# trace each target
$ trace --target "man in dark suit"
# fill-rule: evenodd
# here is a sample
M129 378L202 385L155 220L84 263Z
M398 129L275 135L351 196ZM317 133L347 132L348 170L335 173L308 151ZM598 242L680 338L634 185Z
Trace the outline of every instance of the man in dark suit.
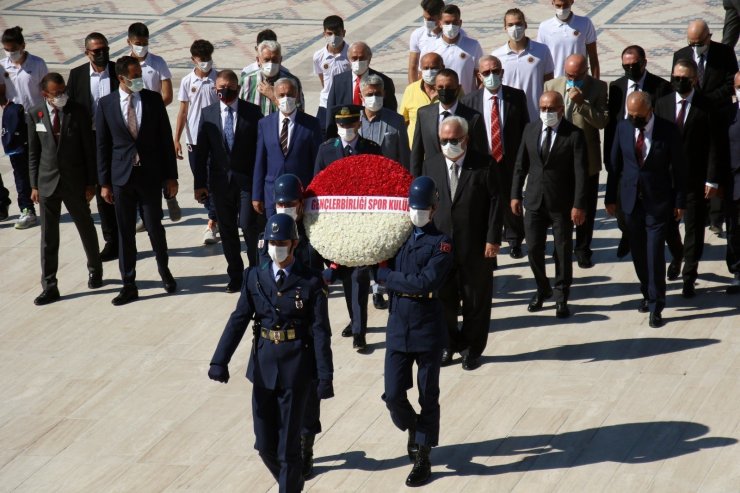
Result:
M297 109L298 90L293 78L282 78L274 83L274 94L278 101L278 110L259 121L256 160L254 167L254 178L252 188L252 201L254 209L260 214L265 214L269 217L275 213L274 192L274 181L283 174L294 174L304 183L309 183L313 177L315 159L321 142L321 128L318 119Z
M98 240L88 203L95 194L96 168L90 116L81 105L68 100L68 96L64 94L65 82L59 73L49 73L40 81L44 102L30 109L27 114L27 122L29 141L29 164L32 199L41 206L41 247L42 293L33 301L37 305L44 305L58 300L60 296L56 276L58 266L59 234L59 224L62 202L66 206L79 232L87 258L88 278L88 287L94 289L102 286L102 263L100 258Z
M524 195L524 222L528 246L528 258L537 286L537 291L528 305L528 312L540 311L545 300L555 295L557 318L566 318L571 314L567 304L572 279L573 225L579 226L584 223L587 200L588 155L582 130L564 118L565 107L562 94L552 91L545 91L540 98L540 109L541 121L531 122L527 125L517 157L513 180L510 204L513 214L522 215L522 199ZM551 225L554 237L556 273L554 288L546 275L545 259L545 249L547 230ZM524 183L528 176L527 189L523 195Z
M706 199L716 196L721 179L720 172L721 167L717 153L717 137L724 131L716 122L720 118L711 118L709 105L700 93L695 90L698 82L696 64L690 60L680 59L674 64L671 80L675 92L663 97L656 102L655 112L657 116L669 121L674 121L678 127L687 164L686 186L686 211L684 217L685 237L682 245L678 221L669 221L666 233L666 240L673 258L667 270L667 276L669 280L677 279L680 273L681 262L684 261L683 276L683 297L690 298L696 294L694 285L698 275L698 264L703 253L707 211Z
M168 267L168 255L165 231L162 225L161 187L164 181L169 198L176 196L178 189L176 160L170 123L161 97L158 93L143 89L142 71L139 63L134 57L124 56L116 61L116 73L119 80L119 89L100 100L96 116L98 177L101 185L101 196L110 204L115 204L119 238L119 265L124 287L112 301L116 306L128 303L138 298L138 291L135 283L136 273L136 232L137 202L143 206L144 221L155 255L159 272L166 292L173 293L176 289L176 283Z
M449 337L449 345L442 352L441 365L446 366L451 364L454 352L462 353L462 369L473 370L480 365L479 359L487 343L491 312L493 260L499 252L501 240L500 213L496 175L490 172L491 162L490 155L477 152L469 147L467 121L459 116L450 116L441 122L438 134L441 151L424 160L420 174L431 177L438 186L440 198L433 221L438 230L453 239L454 266L443 286L439 291L439 297L444 306L444 315ZM458 329L457 317L462 302L462 328Z
M347 56L351 64L351 70L335 75L332 81L332 85L328 95L327 105L328 111L326 112L327 118L326 122L321 122L327 130L327 137L336 137L336 128L331 109L337 106L344 106L352 104L362 105L361 82L367 75L378 75L383 79L384 89L383 107L387 108L393 111L397 111L398 105L395 93L395 87L391 78L369 67L372 57L372 50L365 42L355 42L350 45Z
M315 163L314 173L317 174L332 163L345 157L360 154L382 155L382 148L376 143L366 139L359 135L359 130L361 125L360 117L363 107L355 105L344 105L329 110L336 122L339 136L326 141L320 146ZM362 353L366 348L367 308L370 289L370 278L371 266L355 267L339 266L335 269L326 269L324 275L327 282L333 282L336 278L340 278L343 286L344 295L350 321L340 334L344 337L353 337L353 348Z
M734 87L737 103L728 109L728 114L726 136L727 140L722 150L723 161L730 161L730 167L723 181L726 188L725 193L725 208L727 220L727 240L726 263L733 278L730 284L726 289L727 294L740 294L740 71L734 76Z
M611 82L609 86L608 107L609 120L604 130L604 164L608 169L610 162L611 149L617 125L622 120L627 118L626 107L626 99L633 91L644 91L650 96L653 106L659 98L671 93L671 87L669 82L647 71L646 67L647 63L646 54L643 48L637 45L630 45L623 50L621 57L625 75ZM617 209L616 213L617 223L622 235L617 251L617 255L620 259L629 253L629 244L624 217L617 201Z
M725 10L725 14L722 43L733 48L735 47L740 36L740 0L723 0L723 6Z
M458 101L460 89L459 77L455 71L450 69L441 69L435 77L435 85L437 92L438 102L421 107L418 111L411 152L411 174L416 177L421 175L422 166L425 160L441 152L439 141L439 129L441 121L450 116L459 116L467 121L469 130L467 131L469 148L480 154L488 154L485 122L483 115Z
M655 329L663 325L662 312L665 305L666 281L664 246L668 221L681 220L685 207L684 177L685 167L681 139L675 124L654 115L649 95L643 92L636 92L629 96L627 102L628 120L620 122L617 127L611 156L605 201L605 207L608 214L613 216L616 211L617 194L619 194L629 234L633 261L638 278L643 299L638 308L641 313L650 312L649 325Z
M66 92L71 101L81 105L86 109L92 120L92 145L95 150L95 116L100 98L116 91L119 84L115 71L115 64L109 60L109 48L107 39L100 33L92 32L85 39L85 53L89 61L71 70L67 81ZM101 228L105 244L100 254L102 261L110 261L118 258L118 235L116 218L114 206L106 202L102 197L99 185L96 189L96 199Z
M202 203L210 196L214 202L216 213L219 219L219 228L224 255L227 261L227 272L229 279L226 289L227 293L239 292L242 283L244 266L240 247L239 226L245 236L249 266L257 265L257 238L259 234L257 214L252 205L252 180L256 155L258 123L263 116L258 106L238 98L238 78L232 70L223 70L217 75L215 87L220 101L203 108L199 127L194 172L194 192L196 200Z
M488 145L488 153L493 159L492 170L495 174L500 188L498 192L501 203L506 205L510 204L510 195L515 162L524 129L529 120L525 93L521 90L501 84L504 70L499 59L493 56L484 56L478 62L478 77L483 87L466 95L461 99L461 103L483 115ZM509 207L505 206L502 213L505 238L509 244L511 257L517 259L523 257L522 244L525 234L522 217L514 215Z

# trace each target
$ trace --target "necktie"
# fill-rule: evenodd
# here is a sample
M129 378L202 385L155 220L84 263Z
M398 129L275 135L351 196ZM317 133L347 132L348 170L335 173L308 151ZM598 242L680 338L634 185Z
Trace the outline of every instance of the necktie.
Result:
M542 145L541 152L541 156L543 164L545 164L549 158L550 150L552 142L552 128L547 126L545 139Z
M637 92L640 91L640 88L638 83L633 83L632 86L633 91Z
M344 149L344 153L345 157L350 156L354 154L354 152L351 145L347 144Z
M453 162L450 166L450 193L451 199L454 199L456 191L458 184L458 166L456 162Z
M643 153L644 155L645 144L644 129L639 129L639 133L635 145L635 150L638 163L641 169L644 165L644 158Z
M288 117L284 118L282 127L280 135L280 143L282 150L284 156L286 156L288 152L288 128L290 120Z
M276 284L278 289L281 289L285 279L285 272L283 269L279 269L277 273L277 275Z
M129 96L129 101L127 113L127 126L130 133L134 140L136 140L138 136L138 127L134 103L134 95L132 92ZM133 164L135 166L139 164L139 157L138 152L135 152Z
M227 106L227 110L228 112L225 121L224 135L227 148L227 151L231 151L233 147L234 141L234 118L233 109L231 106Z
M705 54L701 54L699 58L698 65L697 63L698 69L698 81L700 88L703 84L703 82L705 71Z
M687 100L684 99L680 101L680 103L681 107L679 111L678 115L676 119L676 123L680 131L683 131L684 123L686 114L686 110Z
M442 112L442 116L441 120L443 120L451 116L451 112L445 110L445 111Z
M501 136L500 115L499 111L498 98L494 94L491 114L491 146L492 156L496 162L501 163L503 159L503 148Z
M54 137L57 144L59 143L60 131L59 111L56 107L52 111L53 116L52 119L52 132Z
M360 92L360 78L358 75L355 80L353 94L353 104L357 105L361 105L362 104Z

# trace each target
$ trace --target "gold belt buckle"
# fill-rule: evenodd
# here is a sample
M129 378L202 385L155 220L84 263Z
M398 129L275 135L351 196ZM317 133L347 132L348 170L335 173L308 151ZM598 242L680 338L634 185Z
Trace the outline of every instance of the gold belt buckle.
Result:
M269 334L271 335L271 339L274 344L279 344L282 340L282 331L278 330L274 330Z

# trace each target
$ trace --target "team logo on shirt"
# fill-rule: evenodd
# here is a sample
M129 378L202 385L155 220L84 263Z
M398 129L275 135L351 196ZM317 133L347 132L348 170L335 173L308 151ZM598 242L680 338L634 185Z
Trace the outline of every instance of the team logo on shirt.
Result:
M466 53L460 53L460 57L461 59L465 59L466 57Z
M329 64L328 63L324 63L323 67L325 70L329 68Z
M445 253L450 253L452 250L452 245L449 243L445 242L441 242L440 245L440 251L444 252Z
M191 92L195 93L196 92L196 88L194 87L192 87Z
M579 31L575 30L573 32L574 36L578 36L580 34Z
M528 62L530 63L534 63L534 59L535 60L533 56L529 56L528 58Z

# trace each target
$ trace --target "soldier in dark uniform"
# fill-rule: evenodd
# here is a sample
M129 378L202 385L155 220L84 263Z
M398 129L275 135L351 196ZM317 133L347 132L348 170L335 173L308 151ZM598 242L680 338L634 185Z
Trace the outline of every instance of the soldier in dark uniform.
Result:
M370 290L370 277L372 266L350 268L334 265L330 268L325 270L324 278L327 283L331 283L337 278L341 279L348 311L350 318L350 322L340 334L344 337L353 337L353 347L361 352L366 349L367 309ZM335 106L332 110L337 126L338 137L332 138L324 142L319 148L316 160L314 174L318 173L335 161L351 155L362 154L382 155L382 148L376 143L359 136L361 106L356 105Z
M288 214L276 214L267 221L264 238L268 243L269 261L246 269L240 297L235 311L231 314L211 361L208 374L211 379L225 383L229 380L228 364L243 336L249 323L253 319L253 344L246 376L253 383L252 398L255 444L261 458L279 484L279 492L284 493L301 491L304 483L300 450L301 427L311 381L318 379L318 396L323 399L333 397L333 369L326 293L322 280L299 262L294 255L298 242L298 231L294 220Z
M427 482L431 474L430 449L438 444L440 420L439 395L439 380L442 350L446 346L448 337L443 306L437 295L453 265L452 241L434 226L431 219L436 209L438 194L435 182L430 177L420 176L413 181L409 195L410 216L415 229L391 262L391 267L381 266L378 271L378 282L383 283L391 294L390 314L387 326L385 368L385 392L383 397L393 422L399 429L408 431L407 449L414 466L406 481L406 486L419 486ZM417 414L407 399L407 390L413 386L412 368L417 363L417 382L421 412Z

